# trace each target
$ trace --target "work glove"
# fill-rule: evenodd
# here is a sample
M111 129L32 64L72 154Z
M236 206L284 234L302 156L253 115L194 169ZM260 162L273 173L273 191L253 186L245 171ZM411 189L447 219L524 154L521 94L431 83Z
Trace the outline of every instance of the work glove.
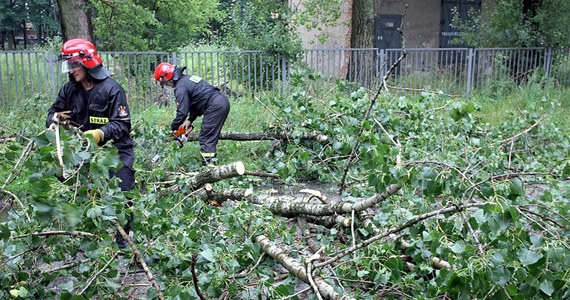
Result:
M181 127L185 128L185 134L188 134L192 132L194 128L191 121L187 120L186 121L182 123Z
M89 135L93 137L98 144L104 140L104 133L102 130L98 129L93 129L95 130L91 130L85 131L83 135L85 136Z
M48 130L53 131L55 131L57 126L59 125L55 122L53 122L49 125Z
M72 111L64 111L60 112L55 112L53 115L52 120L54 123L61 124L68 124L71 120L71 115Z

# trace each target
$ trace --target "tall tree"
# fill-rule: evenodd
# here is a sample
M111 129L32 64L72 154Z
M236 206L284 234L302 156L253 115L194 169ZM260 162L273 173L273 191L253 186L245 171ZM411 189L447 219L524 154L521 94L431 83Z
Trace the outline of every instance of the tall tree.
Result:
M58 0L58 4L60 15L62 34L62 38L66 40L74 38L83 38L90 41L94 41L92 21L91 20L90 9L85 0Z
M6 41L9 49L14 49L17 45L16 36L23 33L22 23L25 19L25 5L24 1L20 0L2 0L0 3L0 45L3 49Z
M351 16L350 47L353 48L374 48L374 12L372 0L352 0ZM362 79L370 78L371 74L364 74L365 70L359 66L366 66L373 65L374 57L372 53L364 52L360 53L356 52L346 56L349 61L345 64L348 69L348 80L355 81Z
M374 48L374 15L373 0L353 0L352 15L351 25L352 24L351 42L350 44L351 48Z
M495 2L488 18L483 18L479 16L475 16L467 22L455 17L452 25L461 31L460 41L474 47L570 47L570 28L568 24L570 20L570 1L566 0L501 0Z
M299 54L300 48L300 41L296 33L289 24L291 20L291 12L286 1L281 1L255 0L250 1L239 0L241 1L233 1L229 6L228 17L223 27L223 36L225 41L230 45L243 49L267 50L271 53L278 53L293 58Z
M214 19L220 21L224 13L219 10L219 0L204 0L200 1L182 0L157 1L153 0L128 0L116 1L94 0L92 2L96 10L96 14L93 19L97 41L104 46L106 50L174 50L180 47L194 43L201 37L210 35L210 25Z
M34 28L37 32L39 42L43 41L47 38L53 37L59 33L60 29L60 23L59 21L56 0L29 0L27 2L28 20L33 24Z

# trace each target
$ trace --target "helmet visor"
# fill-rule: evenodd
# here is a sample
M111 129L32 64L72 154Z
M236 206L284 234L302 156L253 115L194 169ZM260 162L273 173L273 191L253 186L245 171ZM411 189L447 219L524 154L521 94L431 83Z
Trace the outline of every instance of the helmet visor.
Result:
M82 66L81 62L76 60L77 61L69 60L63 60L61 66L61 71L62 73L66 73L72 71L74 71L82 67Z

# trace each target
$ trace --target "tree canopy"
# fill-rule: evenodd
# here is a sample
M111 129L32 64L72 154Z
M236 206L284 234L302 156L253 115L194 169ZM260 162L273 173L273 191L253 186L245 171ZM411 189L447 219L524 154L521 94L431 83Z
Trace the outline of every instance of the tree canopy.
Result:
M526 10L522 0L500 0L495 3L488 16L472 15L469 21L461 21L455 16L453 25L462 31L460 40L473 47L570 47L570 15L566 12L570 11L570 2L563 0L542 0L531 10Z
M219 10L219 1L215 0L198 1L189 0L156 1L142 0L128 0L115 2L103 1L93 1L97 13L94 19L95 35L100 45L109 50L171 50L191 43L202 35L210 33L210 25L212 21L219 21L224 17L224 12Z

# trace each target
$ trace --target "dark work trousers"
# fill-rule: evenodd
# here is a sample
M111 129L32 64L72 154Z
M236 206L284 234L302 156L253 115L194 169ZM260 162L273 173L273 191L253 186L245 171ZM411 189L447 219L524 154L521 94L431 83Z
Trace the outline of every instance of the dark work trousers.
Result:
M123 167L116 172L112 171L110 173L110 177L116 176L121 179L120 187L122 191L129 191L135 188L135 179L133 166L134 162L134 152L132 148L128 149L119 149L119 157L122 163L123 163Z
M120 187L122 191L129 191L135 188L135 173L133 168L134 160L134 153L133 148L128 148L126 149L119 149L119 157L122 163L123 163L123 167L116 172L112 171L110 173L110 177L116 176L121 179ZM127 222L124 227L124 230L129 233L131 224L133 217L133 213L127 215ZM133 203L131 199L127 199L125 204L125 208L128 208L132 207Z
M216 156L217 145L221 132L222 128L229 113L230 107L228 99L220 93L219 93L211 99L206 110L205 110L199 136L200 150L203 158L210 158Z

